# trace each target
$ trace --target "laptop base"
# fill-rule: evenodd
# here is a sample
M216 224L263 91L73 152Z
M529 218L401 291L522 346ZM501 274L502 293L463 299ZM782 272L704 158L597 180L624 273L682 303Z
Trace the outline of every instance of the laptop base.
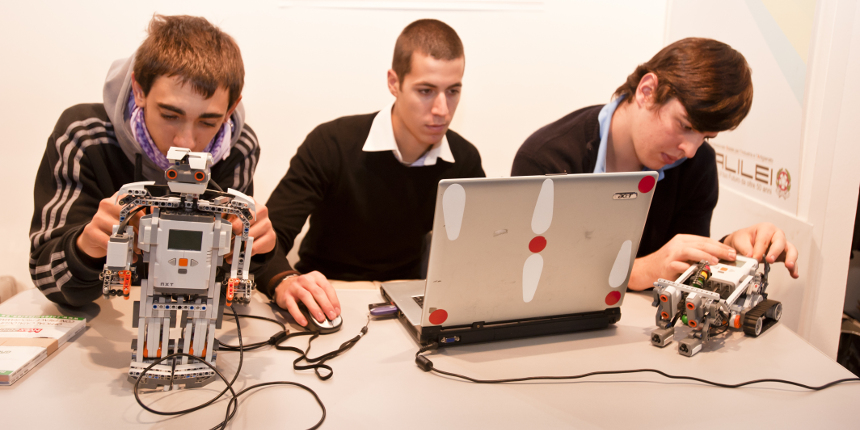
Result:
M620 308L615 307L599 311L565 315L488 323L482 322L476 322L470 325L465 325L445 327L438 326L426 327L416 327L404 316L402 312L398 312L398 318L410 331L422 346L436 343L439 347L478 343L577 332L588 330L602 329L619 321L621 316ZM384 289L380 289L386 300L391 302L391 298L386 293Z

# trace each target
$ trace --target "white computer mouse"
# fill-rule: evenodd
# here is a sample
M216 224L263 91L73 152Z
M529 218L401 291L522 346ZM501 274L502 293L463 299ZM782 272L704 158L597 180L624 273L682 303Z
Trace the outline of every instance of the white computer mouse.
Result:
M331 321L326 315L326 319L322 322L317 321L316 318L311 315L304 303L299 301L298 304L299 309L309 323L304 327L311 331L317 331L321 334L333 333L339 330L342 326L342 316L338 316Z

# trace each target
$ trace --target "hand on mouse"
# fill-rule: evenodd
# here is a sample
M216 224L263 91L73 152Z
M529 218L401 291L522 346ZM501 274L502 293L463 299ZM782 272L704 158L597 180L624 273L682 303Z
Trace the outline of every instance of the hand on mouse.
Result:
M287 277L276 287L274 297L278 306L288 311L300 326L307 326L308 321L298 308L297 301L301 301L307 308L310 314L319 322L324 322L327 316L331 321L341 314L340 305L335 291L325 276L319 272L315 271L304 275Z
M323 321L319 321L315 318L311 316L308 309L303 302L299 301L298 306L299 310L308 322L307 326L303 327L312 332L317 332L321 334L327 334L339 331L343 323L342 316L338 316L334 318L327 318Z

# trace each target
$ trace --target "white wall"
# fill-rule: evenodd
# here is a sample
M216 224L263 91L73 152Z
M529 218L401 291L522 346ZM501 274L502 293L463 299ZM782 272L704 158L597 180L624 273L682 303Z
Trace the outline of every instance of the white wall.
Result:
M131 55L143 38L152 13L203 15L235 37L243 51L246 70L244 99L249 121L261 141L263 152L255 180L257 197L265 200L283 175L290 157L308 132L319 123L341 116L376 111L390 101L385 82L395 39L404 26L417 18L430 17L442 19L457 30L464 42L467 61L463 96L452 127L478 146L488 176L508 176L515 151L532 131L576 108L605 102L637 64L645 61L662 46L666 0L600 2L559 0L520 2L476 2L488 7L523 4L541 9L529 12L329 9L309 8L314 2L233 2L211 0L131 2L105 1L74 2L56 1L0 2L0 97L0 129L4 130L0 146L4 153L0 173L6 210L0 232L0 275L10 274L23 283L30 283L27 267L28 249L27 235L32 209L32 183L48 137L61 111L76 103L101 101L102 81L112 60Z
M860 7L853 0L820 0L816 13L816 26L812 43L806 90L807 99L804 110L803 149L803 168L798 216L812 225L807 288L804 292L803 322L798 330L799 334L835 358L846 286L853 229L860 178L860 171L855 164L860 157L860 147L858 143L860 108L857 101L860 97L860 83L857 79L860 74Z

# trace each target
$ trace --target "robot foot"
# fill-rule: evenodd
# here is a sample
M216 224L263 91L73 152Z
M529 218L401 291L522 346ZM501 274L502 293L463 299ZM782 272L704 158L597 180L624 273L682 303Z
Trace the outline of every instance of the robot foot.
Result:
M690 337L679 342L678 349L679 354L690 357L696 354L701 351L703 344L701 340L696 338Z
M672 342L674 337L674 327L668 327L670 328L659 329L659 328L652 331L651 336L651 341L652 345L663 348Z
M195 388L204 386L215 380L216 373L210 368L199 361L190 360L188 364L180 364L181 357L166 360L159 364L154 366L144 374L144 370L152 364L156 359L151 357L143 357L141 361L137 361L137 339L132 339L132 361L129 368L128 375L129 382L134 383L143 375L142 379L139 384L140 388L153 389L163 387L167 390L176 386L183 386L187 388ZM169 339L169 348L166 355L181 351L181 346L177 351L175 339ZM210 364L215 365L218 349L218 343L216 340Z

